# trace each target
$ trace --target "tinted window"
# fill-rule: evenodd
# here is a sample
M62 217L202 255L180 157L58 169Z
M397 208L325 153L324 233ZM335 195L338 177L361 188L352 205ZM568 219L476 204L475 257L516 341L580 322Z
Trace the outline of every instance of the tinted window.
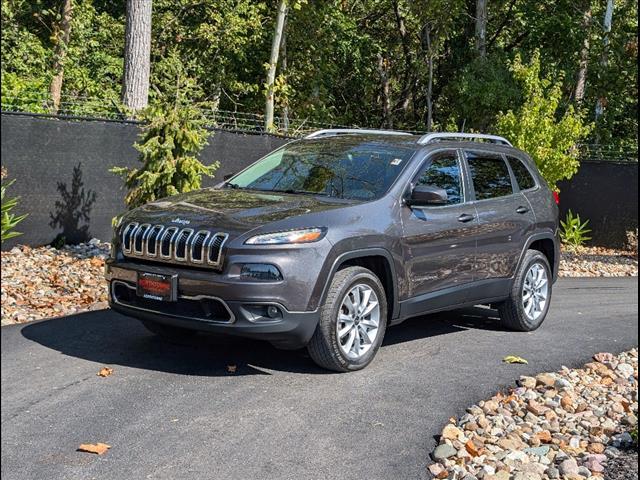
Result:
M512 157L507 157L510 164L512 170L519 186L520 190L526 190L535 187L536 183L529 171L522 161L516 158Z
M454 152L432 159L428 168L418 179L417 185L430 185L442 188L446 190L448 197L448 204L456 204L462 202L462 192L460 170L456 155Z
M330 140L320 140L295 142L272 153L226 182L227 187L273 192L302 193L323 195L349 199L370 200L383 196L413 155L413 150L401 147L373 141L364 141L360 138L347 137L341 138L337 137Z
M477 200L495 198L512 194L513 190L508 168L506 163L501 157L484 154L470 153L466 154Z

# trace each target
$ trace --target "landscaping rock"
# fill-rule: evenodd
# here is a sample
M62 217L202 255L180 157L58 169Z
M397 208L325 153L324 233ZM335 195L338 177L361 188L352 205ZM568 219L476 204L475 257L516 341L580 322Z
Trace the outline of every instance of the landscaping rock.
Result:
M578 370L563 368L560 372L540 374L534 377L523 376L518 379L518 386L468 408L467 413L457 422L453 421L443 428L441 443L434 453L443 469L442 478L459 479L469 475L482 480L561 480L601 480L607 471L609 460L621 456L620 449L628 448L632 441L631 434L622 432L637 422L638 397L636 380L638 366L637 349L614 356L605 352L595 355L595 361ZM625 380L621 382L609 381L612 375Z

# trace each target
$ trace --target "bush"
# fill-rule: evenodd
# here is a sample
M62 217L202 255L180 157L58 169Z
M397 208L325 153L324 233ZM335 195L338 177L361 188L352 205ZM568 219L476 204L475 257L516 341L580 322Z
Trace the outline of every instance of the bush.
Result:
M128 191L124 201L130 209L157 199L200 188L203 175L212 176L219 165L218 162L208 166L203 165L195 156L207 143L208 132L204 127L204 119L199 110L187 104L181 103L178 97L174 104L162 104L148 108L141 116L145 124L139 140L134 146L140 153L141 168L113 167L110 171L123 177Z
M636 256L638 255L638 229L636 228L635 230L631 230L626 232L627 240L626 245L626 249L630 252Z
M511 67L514 77L522 84L524 95L524 103L517 112L511 111L498 115L497 124L497 131L512 141L515 146L529 153L550 187L558 191L557 185L559 181L570 178L578 171L579 165L578 143L590 133L592 126L585 123L583 115L571 106L561 116L559 110L562 97L562 81L553 82L548 78L540 78L540 54L536 52L528 65L522 63L518 55Z
M12 180L7 183L1 185L1 190L0 194L1 198L1 241L3 242L8 239L21 235L22 234L13 230L17 225L19 223L27 217L27 214L17 216L10 212L11 210L16 207L19 199L19 197L5 199L6 189L12 185L16 180ZM1 174L2 182L6 176L6 169L3 168Z
M574 215L571 210L569 210L566 217L565 221L561 221L561 229L560 236L563 243L571 249L577 249L592 238L586 235L592 231L586 227L588 226L589 220L582 222L579 215Z

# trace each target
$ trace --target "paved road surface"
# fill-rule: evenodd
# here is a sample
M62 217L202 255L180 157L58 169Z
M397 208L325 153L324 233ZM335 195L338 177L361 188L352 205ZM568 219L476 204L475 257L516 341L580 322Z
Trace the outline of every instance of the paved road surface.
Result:
M170 346L148 334L137 322L106 310L18 326L2 327L2 479L135 479L427 479L426 464L436 435L450 416L461 414L468 405L492 394L499 387L511 384L519 375L583 364L596 351L620 352L638 344L638 281L634 279L561 280L557 285L549 319L539 331L530 334L505 332L489 310L479 308L414 319L390 330L375 362L366 370L351 374L331 374L317 369L303 352L280 352L265 344L251 341L205 338L189 346ZM105 456L75 452L78 444L103 441L113 447ZM506 354L522 355L530 361L529 366L501 364ZM113 375L104 379L95 375L105 364L115 369ZM238 365L236 374L227 373L228 364Z

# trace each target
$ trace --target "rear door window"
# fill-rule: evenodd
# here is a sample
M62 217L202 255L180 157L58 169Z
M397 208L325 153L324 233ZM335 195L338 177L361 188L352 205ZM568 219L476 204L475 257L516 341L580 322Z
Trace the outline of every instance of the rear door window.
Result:
M505 161L501 155L482 152L470 152L468 150L465 154L474 188L476 200L483 200L502 197L513 194L513 188L508 167Z
M528 169L523 162L519 159L511 156L507 156L508 160L517 182L520 190L527 190L535 187L536 183L533 177Z

